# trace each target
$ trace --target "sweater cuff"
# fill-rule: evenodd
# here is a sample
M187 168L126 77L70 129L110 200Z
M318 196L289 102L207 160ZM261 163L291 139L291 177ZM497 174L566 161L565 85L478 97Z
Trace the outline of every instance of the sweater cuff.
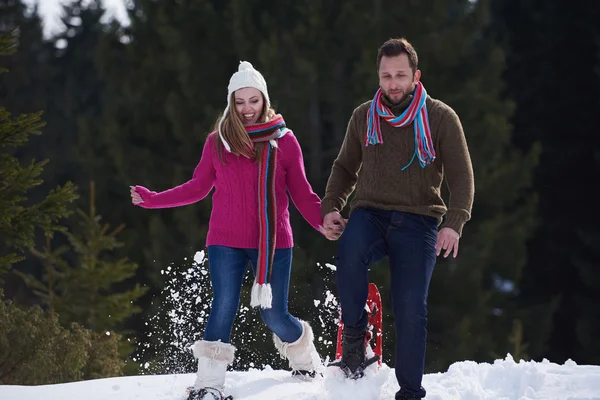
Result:
M321 213L323 218L324 216L333 211L340 212L341 212L341 208L338 201L337 201L333 199L326 198L322 200L321 209Z
M452 229L458 233L460 238L462 235L462 230L464 225L470 218L470 214L466 210L456 209L449 209L446 214L444 221L440 227L440 229L447 227Z

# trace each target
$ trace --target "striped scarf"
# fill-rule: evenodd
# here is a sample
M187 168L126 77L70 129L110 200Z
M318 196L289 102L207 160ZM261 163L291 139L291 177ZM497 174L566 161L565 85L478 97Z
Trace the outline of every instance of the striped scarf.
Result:
M266 142L258 163L259 172L258 177L258 211L260 227L259 233L260 235L256 277L251 292L251 307L260 306L264 308L271 308L272 296L270 281L276 243L276 228L277 224L276 217L275 178L277 155L277 145L276 140L284 136L288 130L285 126L285 121L281 115L275 115L270 121L246 126L246 130L253 143Z
M379 117L383 118L386 122L394 127L404 127L409 125L414 122L415 146L415 151L410 161L402 170L404 170L411 165L415 157L418 157L420 164L423 168L434 161L436 157L430 130L427 110L426 105L427 92L421 82L418 82L415 89L411 102L405 111L399 116L395 116L388 107L383 104L382 99L383 92L379 89L375 95L367 115L367 122L366 145L375 145L383 143Z

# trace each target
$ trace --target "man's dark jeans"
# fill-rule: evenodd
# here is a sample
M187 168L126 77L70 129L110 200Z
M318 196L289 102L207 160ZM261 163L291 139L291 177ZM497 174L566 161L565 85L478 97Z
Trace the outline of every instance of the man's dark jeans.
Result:
M368 322L363 312L368 294L368 269L371 264L388 257L390 273L390 291L396 331L396 360L395 373L401 389L398 395L421 398L425 396L425 390L421 385L424 369L427 329L427 298L430 281L436 260L437 219L429 216L370 208L357 208L351 215L345 230L340 240L337 261L337 284L344 325L354 330L364 329Z

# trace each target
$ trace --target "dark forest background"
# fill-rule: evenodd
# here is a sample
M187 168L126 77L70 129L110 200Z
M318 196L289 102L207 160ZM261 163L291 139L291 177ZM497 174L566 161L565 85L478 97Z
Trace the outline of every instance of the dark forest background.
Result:
M64 31L45 39L40 18L19 0L0 0L0 65L9 71L0 74L0 289L0 383L46 383L122 374L194 370L191 357L168 343L175 322L168 315L176 291L187 295L184 305L195 323L185 325L188 342L201 333L210 299L207 276L195 273L193 279L202 289L202 302L195 303L188 271L206 267L193 259L203 249L211 206L210 198L188 207L151 211L131 206L128 186L138 184L160 191L188 181L198 161L206 137L226 103L226 87L240 60L248 60L265 75L272 101L302 144L308 179L321 197L353 108L372 97L377 88L375 61L378 47L390 37L406 37L418 50L423 82L430 95L451 105L461 117L474 165L476 190L472 219L465 227L458 258L438 260L430 291L427 372L444 371L451 363L462 360L489 361L511 354L515 359L546 359L561 363L570 358L580 364L600 364L600 237L593 193L600 170L600 2L508 0L333 1L311 0L231 0L131 1L130 26L101 22L104 10L97 1L73 3L63 9ZM322 307L328 289L335 294L333 275L325 264L333 261L336 245L314 231L291 205L296 244L290 300L291 312L313 323L322 356L335 355L335 309ZM235 367L245 369L251 361L285 368L255 310L243 310L232 340L241 349ZM384 298L385 362L393 367L394 328L389 306L386 262L373 266L370 277L379 287ZM32 374L41 361L46 367Z

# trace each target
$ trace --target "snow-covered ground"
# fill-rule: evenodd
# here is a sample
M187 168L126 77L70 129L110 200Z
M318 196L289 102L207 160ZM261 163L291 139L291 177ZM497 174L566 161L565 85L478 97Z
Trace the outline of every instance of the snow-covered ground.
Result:
M492 364L465 361L453 364L447 372L425 375L424 384L428 392L426 400L532 400L536 399L577 400L600 400L600 366L581 366L569 361L563 365L547 362L516 362L509 356L503 360L498 360ZM369 400L392 400L398 388L393 371L384 364L379 371L357 381L347 381L330 371L310 382L300 381L292 377L289 372L270 368L228 373L225 393L233 395L235 400L341 400L346 399ZM72 383L32 387L16 386L0 386L0 399L5 400L184 400L186 387L194 382L194 374L173 374L169 375L146 375L103 379Z
M165 299L161 301L156 314L147 323L150 328L148 341L140 340L140 347L133 361L139 362L140 375L43 386L0 386L0 400L185 400L187 387L194 383L194 374L189 374L191 357L188 348L199 336L208 316L210 297L209 283L205 252L201 251L195 254L192 265L165 268L162 272L168 280L164 291ZM425 375L423 385L428 393L426 400L600 400L600 366L580 366L571 361L559 365L547 361L537 362L514 361L508 354L504 360L496 360L493 364L465 361L454 363L446 372ZM324 368L323 375L309 382L296 379L288 371L273 369L266 355L253 353L251 362L237 366L238 371L228 372L225 391L237 400L392 400L398 387L393 369L385 364L378 370L374 364L365 377L357 381L348 381L332 368ZM247 304L241 304L233 334L238 348L252 349L256 340L265 340L266 336L257 338L248 327L259 323ZM313 327L322 330L337 325L338 305L334 295L328 289L321 299L314 299L314 306L318 309L319 321L313 321ZM318 265L325 280L331 281L335 265ZM333 341L325 335L316 335L320 344L331 350L334 346Z

